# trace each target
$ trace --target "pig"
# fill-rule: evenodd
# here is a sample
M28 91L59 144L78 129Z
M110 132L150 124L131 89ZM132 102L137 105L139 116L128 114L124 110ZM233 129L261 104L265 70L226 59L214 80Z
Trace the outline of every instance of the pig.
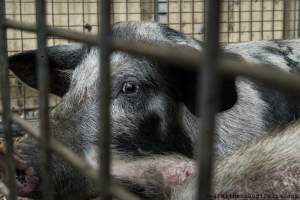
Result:
M154 158L152 156L175 155L179 158L193 159L197 135L200 128L199 118L196 114L195 108L197 73L181 67L175 68L164 62L142 56L131 55L124 52L116 51L110 56L111 78L111 117L112 139L111 147L114 166L123 162L129 163L141 159ZM99 49L79 44L67 45L48 47L47 51L51 76L50 92L62 98L61 102L51 111L50 131L53 138L59 141L87 160L93 160L97 138L98 106L99 100L97 94L98 90L97 81L99 73ZM299 117L299 105L297 97L276 90L261 83L242 77L225 77L221 78L220 88L221 93L216 125L215 151L218 158L225 158L231 155L241 147L253 139L267 135L269 131L275 128L283 128L290 122ZM256 63L269 63L280 70L291 73L298 73L299 69L300 47L299 39L289 41L262 41L229 45L223 48L224 56ZM130 41L139 41L166 47L189 47L202 52L202 43L170 28L165 25L151 22L123 22L115 24L112 28L112 38ZM18 159L22 165L17 165L18 176L16 177L18 194L25 197L41 198L41 155L36 141L28 136L24 136L15 147ZM52 178L55 199L89 199L97 196L97 190L95 184L54 154L50 173ZM32 50L8 57L10 70L26 84L33 88L37 88L36 65L36 51ZM143 198L162 199L166 197L161 193L161 187L155 187L162 181L151 178L135 183L134 174L122 174L115 173L116 180Z
M260 138L256 138L236 151L231 155L216 161L213 175L214 174L212 199L274 199L300 199L300 126L299 122L292 124L285 129L280 131L274 131ZM196 177L195 172L190 178L174 186L172 192L170 199L175 200L195 199ZM185 163L185 167L190 169L190 175L193 171L191 161ZM165 180L164 185L169 184ZM163 159L158 162L164 162Z
M213 193L207 198L216 199L296 199L300 199L300 121L293 123L283 130L276 130L259 138L255 138L248 143L242 146L236 151L229 156L217 160L214 166ZM151 185L152 193L155 191L157 199L182 200L189 200L196 199L196 191L197 177L196 164L194 160L178 155L161 155L138 159L129 163L124 162L121 167L120 163L113 165L112 172L115 176L125 180L139 180L134 182L141 184L138 187L145 187L146 184ZM129 172L134 172L132 177L128 177L124 171ZM92 159L90 164L97 165L96 160Z

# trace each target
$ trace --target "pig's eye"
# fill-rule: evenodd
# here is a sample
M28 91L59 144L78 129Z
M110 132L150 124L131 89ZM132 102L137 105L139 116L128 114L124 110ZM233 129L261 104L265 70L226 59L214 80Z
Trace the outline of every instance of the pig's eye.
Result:
M123 94L133 94L137 92L139 88L140 87L136 84L132 82L127 82L123 84L122 91Z

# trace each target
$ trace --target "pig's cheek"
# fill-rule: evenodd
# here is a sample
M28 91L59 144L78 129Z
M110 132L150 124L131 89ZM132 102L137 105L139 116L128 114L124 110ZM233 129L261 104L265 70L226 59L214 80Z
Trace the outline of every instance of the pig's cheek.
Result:
M126 115L126 113L123 107L119 105L117 100L114 102L113 103L111 107L111 115L114 120L116 120L120 118L124 118Z

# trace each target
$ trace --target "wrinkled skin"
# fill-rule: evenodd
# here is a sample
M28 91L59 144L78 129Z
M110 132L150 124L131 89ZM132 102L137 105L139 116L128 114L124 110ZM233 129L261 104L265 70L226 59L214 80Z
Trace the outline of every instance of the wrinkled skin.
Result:
M300 199L300 124L298 122L281 131L277 130L262 138L256 138L236 151L231 155L223 159L217 160L215 164L214 175L214 180L213 199L235 199L239 200L246 199L279 199L283 200L290 199ZM195 199L196 195L196 176L193 170L189 170L193 174L184 182L173 187L170 200L186 200ZM187 166L191 166L191 161L181 165ZM161 162L165 162L166 159L161 159ZM183 158L179 160L183 163Z
M113 168L117 169L121 166L134 166L138 159L149 159L161 155L176 155L180 158L192 158L196 135L199 128L199 119L194 113L193 106L195 102L196 73L180 68L173 68L166 64L143 57L132 56L126 53L114 52L111 56L111 77L112 81L111 96L111 115ZM96 49L74 44L67 46L49 47L48 53L51 81L50 92L62 97L62 101L51 113L51 135L88 161L94 162L95 157L94 153L97 142L97 129L98 113L97 80L99 72L98 53ZM223 158L231 154L244 144L276 127L282 127L299 116L298 100L292 96L281 93L275 90L242 78L222 77L221 85L221 104L217 118L217 135L215 149L218 157ZM225 47L225 56L231 56L235 59L243 59L253 62L263 62L272 63L280 69L293 73L299 70L297 62L300 55L300 45L298 41L283 41L281 42L256 42L244 44L238 44ZM147 23L129 22L114 25L112 31L113 37L126 40L141 40L146 43L176 47L180 48L186 46L201 51L201 43L188 37L165 26L154 23ZM94 184L89 181L60 158L53 156L52 175L56 199L88 199L96 195ZM166 183L155 176L146 176L138 184L132 173L118 174L119 170L115 170L114 176L116 180L144 198L155 199L162 199L170 195L171 188L185 183L193 173L188 170L180 173L180 182L171 180ZM23 174L26 180L25 184L31 187L19 188L19 195L40 198L41 172L41 155L35 141L29 137L24 137L16 146L16 150L21 160L25 162L27 166L33 169L34 176L38 181L27 180L28 175L23 169ZM33 88L37 88L37 80L35 76L35 50L10 57L10 69L24 82ZM155 174L159 174L163 177L167 177L159 167L154 167ZM125 165L119 164L125 162L134 164Z

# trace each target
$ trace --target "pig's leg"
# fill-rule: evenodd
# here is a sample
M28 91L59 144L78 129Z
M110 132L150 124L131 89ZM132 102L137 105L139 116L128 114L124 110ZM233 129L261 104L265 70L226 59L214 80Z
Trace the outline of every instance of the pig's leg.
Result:
M113 162L112 172L113 176L123 184L126 188L140 196L144 199L170 199L171 192L175 187L187 184L191 179L194 172L194 166L193 162L184 158L180 156L160 156L154 157L144 158L133 161L119 161Z

